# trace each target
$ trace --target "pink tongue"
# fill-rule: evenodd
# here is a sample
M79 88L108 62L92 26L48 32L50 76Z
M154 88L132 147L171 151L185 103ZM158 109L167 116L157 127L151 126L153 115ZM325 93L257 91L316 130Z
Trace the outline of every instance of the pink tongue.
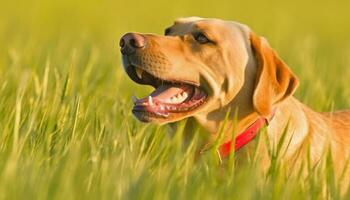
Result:
M161 100L165 100L170 98L178 94L183 92L184 91L189 90L191 87L187 85L163 85L159 87L154 91L151 94L152 97Z

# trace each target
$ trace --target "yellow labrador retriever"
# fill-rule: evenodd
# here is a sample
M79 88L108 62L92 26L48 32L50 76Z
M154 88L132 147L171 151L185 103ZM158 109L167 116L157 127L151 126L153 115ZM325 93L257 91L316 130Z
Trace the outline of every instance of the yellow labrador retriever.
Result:
M131 79L140 84L152 85L156 89L148 96L141 99L133 98L134 104L132 112L142 122L166 123L173 122L188 118L192 118L208 131L211 138L216 138L220 124L229 111L231 120L236 115L238 122L234 127L230 125L223 139L222 154L232 151L226 146L231 143L231 133L234 128L239 134L236 143L235 149L249 150L250 144L254 144L254 138L259 129L266 126L269 140L274 144L285 132L285 151L284 158L292 163L297 162L299 156L309 151L312 162L316 163L330 147L335 168L341 171L350 155L350 111L342 111L330 113L319 113L312 110L292 96L298 85L298 79L272 48L265 39L256 35L245 25L239 23L217 19L207 19L195 17L177 19L174 24L165 30L165 36L152 34L128 33L121 38L120 44L124 68Z

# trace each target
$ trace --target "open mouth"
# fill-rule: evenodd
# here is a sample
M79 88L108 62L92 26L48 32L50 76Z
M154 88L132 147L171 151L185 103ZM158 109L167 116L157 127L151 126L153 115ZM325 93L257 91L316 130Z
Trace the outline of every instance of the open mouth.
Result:
M148 72L138 67L134 66L127 67L127 72L131 79L138 83L147 85L151 85L156 89L146 97L139 99L133 96L132 98L134 106L132 111L137 118L142 121L146 122L150 121L150 118L160 118L167 119L173 115L180 114L187 114L192 112L199 108L199 106L203 104L207 98L207 93L196 84L185 81L174 81L164 80L154 76Z

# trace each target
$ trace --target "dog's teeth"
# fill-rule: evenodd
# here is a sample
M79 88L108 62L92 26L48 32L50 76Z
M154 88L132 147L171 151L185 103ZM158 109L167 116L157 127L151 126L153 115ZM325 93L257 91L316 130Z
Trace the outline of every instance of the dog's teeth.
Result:
M160 105L160 110L164 110L164 106L162 105Z
M180 103L184 101L186 98L187 100L188 94L185 92L177 94L169 99L169 103Z
M138 98L136 96L132 95L131 97L134 104L138 101Z
M185 100L188 96L189 95L185 92L183 92L182 96Z
M148 102L150 106L153 106L154 105L153 100L151 96L148 97Z
M139 79L142 79L143 71L141 68L137 67L135 67L136 74Z

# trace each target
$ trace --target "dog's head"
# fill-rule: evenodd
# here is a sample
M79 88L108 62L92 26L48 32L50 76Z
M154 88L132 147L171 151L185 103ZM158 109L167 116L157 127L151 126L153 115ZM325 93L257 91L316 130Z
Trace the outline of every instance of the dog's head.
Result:
M125 70L131 79L140 84L152 85L156 90L143 99L134 99L133 113L140 121L149 122L164 123L177 121L190 116L204 115L228 105L236 98L239 92L248 98L243 104L249 104L258 114L267 115L271 112L273 105L293 94L298 83L297 79L289 69L270 47L266 41L252 33L248 27L238 23L216 19L206 19L195 17L177 19L171 27L165 29L165 35L130 33L125 34L120 41L123 63Z

